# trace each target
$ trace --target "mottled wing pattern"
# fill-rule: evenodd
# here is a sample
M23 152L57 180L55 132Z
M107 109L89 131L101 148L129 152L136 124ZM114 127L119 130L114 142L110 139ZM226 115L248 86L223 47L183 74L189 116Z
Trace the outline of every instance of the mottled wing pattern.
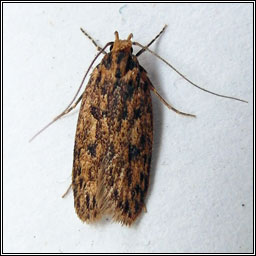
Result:
M79 114L75 141L72 183L76 211L81 220L91 223L106 214L111 216L115 220L127 225L131 224L140 213L143 207L146 194L148 188L153 136L152 109L151 98L146 71L140 67L136 57L130 53L128 55L121 51L115 54L111 52L105 55L102 61L94 70L84 93Z

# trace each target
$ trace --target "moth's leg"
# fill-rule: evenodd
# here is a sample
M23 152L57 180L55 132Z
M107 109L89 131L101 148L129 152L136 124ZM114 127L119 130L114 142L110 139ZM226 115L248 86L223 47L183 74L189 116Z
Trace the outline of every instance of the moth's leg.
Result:
M72 186L72 182L66 191L62 196L63 199L69 192Z
M99 51L100 51L103 49L99 46L98 45L94 39L85 31L84 32L83 28L80 28L83 34L90 39L97 49ZM107 54L105 53L107 52L103 51L104 54Z
M149 80L148 79L149 83L150 90L152 90L158 97L168 108L172 110L178 114L191 117L196 117L196 115L191 114L182 112L178 110L172 106L168 103L166 101L157 91Z
M73 109L75 108L82 98L83 94L79 97L79 98L72 106L68 108L63 112L57 116L49 123L35 134L29 141L30 143L33 140L41 133L45 130L56 121L60 118L68 113Z
M62 114L62 116L68 114L70 111L74 109L81 100L83 96L83 94L82 94L75 103Z

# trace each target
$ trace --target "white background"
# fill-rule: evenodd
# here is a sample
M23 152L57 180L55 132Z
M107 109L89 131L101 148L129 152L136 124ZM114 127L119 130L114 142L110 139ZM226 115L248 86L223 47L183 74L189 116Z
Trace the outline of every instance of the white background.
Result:
M3 239L4 252L166 252L253 252L253 213L252 197L253 193L252 140L253 78L252 37L252 4L63 4L5 4L3 9L4 33L4 151L3 180L4 184ZM178 109L198 115L196 119L183 117L169 110L153 95L154 125L154 144L150 185L147 201L147 213L143 213L135 224L129 228L105 219L94 225L88 225L81 222L74 211L72 192L64 199L60 198L71 182L74 136L79 108L57 122L38 137L31 144L27 141L41 128L64 109L73 97L85 72L96 53L95 46L79 31L81 26L94 37L101 46L114 39L114 30L119 31L120 37L125 39L131 31L134 36L133 40L146 45L161 29L167 23L168 29L151 48L166 59L193 81L210 90L248 100L249 104L216 97L194 88L163 63L149 53L145 53L139 57L140 64L148 71L149 78L162 95Z

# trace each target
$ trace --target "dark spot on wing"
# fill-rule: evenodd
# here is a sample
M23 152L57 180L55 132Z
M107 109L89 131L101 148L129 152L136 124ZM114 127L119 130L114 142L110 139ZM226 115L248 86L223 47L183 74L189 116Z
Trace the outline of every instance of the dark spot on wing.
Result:
M106 111L102 111L102 115L103 117L107 117L108 113L108 111L104 110Z
M98 120L100 119L100 112L98 108L93 106L91 106L90 109L90 111L94 118Z
M118 190L116 189L114 189L113 194L115 201L118 197Z
M145 194L143 190L140 190L140 202L143 203L144 201L144 194Z
M92 156L95 157L96 155L96 148L97 146L94 142L93 144L89 144L87 148L87 149Z
M134 90L134 86L132 78L128 83L129 84L124 85L127 87L123 90L123 96L122 94L123 100L123 102L126 102L127 100L132 98Z
M93 197L93 208L95 208L96 204L96 199L94 195Z
M90 196L87 192L86 197L86 204L88 210L89 208L90 200Z
M130 187L130 186L132 182L132 173L131 168L127 168L127 170L126 174L128 187Z
M125 201L124 207L124 211L126 214L129 210L129 203L127 199Z
M140 145L143 150L145 145L146 140L144 135L142 133L140 140Z
M144 162L144 166L146 163L147 159L147 155L145 153L143 156Z
M136 65L136 64L133 60L132 55L129 55L127 62L126 68L126 72L128 72L128 71L133 69Z
M129 157L129 162L133 160L140 154L140 150L134 145L130 144L129 147L129 152L128 159Z
M148 164L150 167L151 161L151 155L149 155L148 158Z
M79 180L79 184L80 190L82 188L84 180L85 179L81 178Z
M103 65L107 68L105 69L110 69L111 68L112 58L112 53L111 52L107 54L104 58L102 62L103 62Z
M147 192L149 181L149 177L147 174L144 179L144 191Z
M125 120L127 116L128 112L127 111L127 107L125 107L122 112L122 114L121 119Z
M142 183L144 179L144 172L140 172L140 183Z
M144 91L147 91L148 87L148 82L146 81L144 81L143 88Z
M122 75L119 67L116 69L115 77L117 78L121 78Z
M132 98L134 90L134 87L133 80L130 80L128 84L128 98Z
M134 110L134 119L137 119L141 117L141 109L139 108L135 109Z
M139 184L136 184L135 188L134 188L136 192L137 195L140 193L141 189Z

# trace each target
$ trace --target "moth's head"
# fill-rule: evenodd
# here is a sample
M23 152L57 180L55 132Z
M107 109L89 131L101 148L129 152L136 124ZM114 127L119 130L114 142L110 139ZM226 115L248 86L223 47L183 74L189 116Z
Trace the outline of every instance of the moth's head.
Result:
M131 39L133 36L133 34L131 33L126 40L121 40L119 39L119 35L117 31L115 31L115 40L114 42L112 47L111 45L111 51L115 52L120 51L125 51L130 52L132 47L132 43Z

